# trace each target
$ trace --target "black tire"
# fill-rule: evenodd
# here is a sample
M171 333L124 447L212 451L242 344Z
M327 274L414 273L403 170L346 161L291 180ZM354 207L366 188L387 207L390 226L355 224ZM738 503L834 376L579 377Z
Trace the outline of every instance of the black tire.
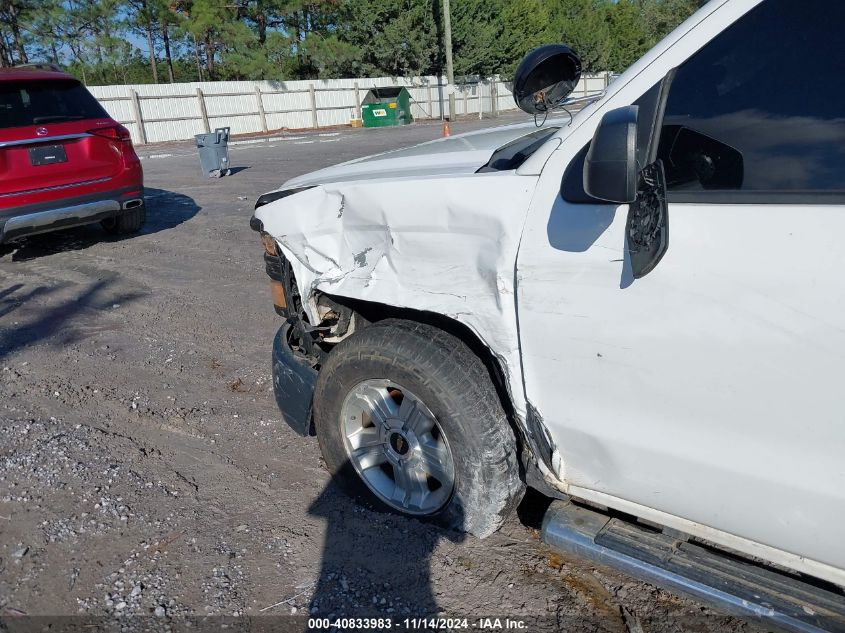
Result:
M106 232L112 235L124 235L137 232L144 226L146 219L146 209L144 204L139 207L125 211L114 217L102 221L101 225Z
M314 395L314 418L317 436L324 459L335 480L353 496L368 505L384 511L405 514L386 504L369 488L349 461L341 425L341 410L346 396L363 380L385 378L405 386L428 406L448 440L455 471L454 491L449 501L436 513L415 517L454 530L468 532L482 538L494 533L523 497L525 487L519 476L517 444L485 365L460 339L434 327L409 321L391 319L376 323L354 334L334 348L320 371Z

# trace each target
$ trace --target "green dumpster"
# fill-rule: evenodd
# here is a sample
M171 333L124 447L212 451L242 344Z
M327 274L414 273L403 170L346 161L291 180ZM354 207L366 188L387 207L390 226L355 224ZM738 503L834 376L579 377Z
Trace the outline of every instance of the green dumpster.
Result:
M362 102L361 110L364 127L375 127L394 126L408 124L413 121L410 109L410 93L403 87L377 87L369 90Z

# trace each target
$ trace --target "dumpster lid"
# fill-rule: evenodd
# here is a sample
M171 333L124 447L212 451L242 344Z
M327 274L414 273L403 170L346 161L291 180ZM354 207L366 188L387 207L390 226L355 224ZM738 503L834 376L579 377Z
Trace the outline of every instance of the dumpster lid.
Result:
M365 97L362 102L364 104L396 100L404 92L409 95L409 94L405 87L401 86L390 86L386 87L374 87L369 89Z

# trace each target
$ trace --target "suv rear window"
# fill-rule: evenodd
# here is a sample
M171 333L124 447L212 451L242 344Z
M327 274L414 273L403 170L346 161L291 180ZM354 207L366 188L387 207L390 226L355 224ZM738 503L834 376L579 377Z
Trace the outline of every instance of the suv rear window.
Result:
M92 95L77 81L72 80L62 81L51 80L42 82L34 81L0 81L0 129L88 119L105 118L109 116Z

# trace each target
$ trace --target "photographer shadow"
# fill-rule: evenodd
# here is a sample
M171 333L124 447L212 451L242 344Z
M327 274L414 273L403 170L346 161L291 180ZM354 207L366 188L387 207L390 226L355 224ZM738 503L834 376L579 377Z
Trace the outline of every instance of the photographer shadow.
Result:
M462 542L465 536L462 530L449 531L420 521L391 513L366 509L349 497L333 478L309 509L309 514L326 519L327 527L321 560L321 568L309 607L311 616L330 619L347 617L390 618L395 622L405 618L435 616L440 612L433 587L430 566L432 553L444 537L454 543Z

